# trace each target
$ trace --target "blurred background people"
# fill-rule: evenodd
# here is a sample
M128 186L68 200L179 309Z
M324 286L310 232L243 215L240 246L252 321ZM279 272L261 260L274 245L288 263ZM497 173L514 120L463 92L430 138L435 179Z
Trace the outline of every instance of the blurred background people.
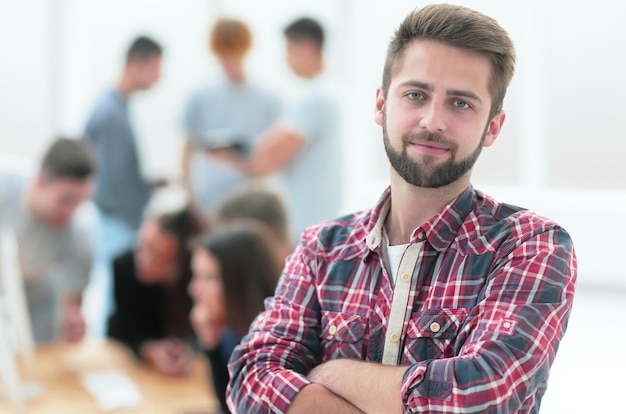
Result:
M295 102L287 108L279 120L260 136L250 156L242 157L233 152L220 154L220 159L251 176L264 176L278 172L283 173L287 196L287 204L291 217L292 236L295 241L307 226L339 216L341 197L341 169L340 110L334 87L324 72L324 60L322 51L324 43L324 30L316 20L309 18L300 18L283 29L287 44L287 62L293 73L304 81L304 86Z
M282 269L286 257L292 250L292 241L289 226L288 213L282 195L277 191L262 183L252 181L249 185L245 185L229 193L218 207L216 214L215 224L220 225L240 219L249 219L257 221L266 227L267 239L273 253L277 266Z
M189 319L192 302L187 290L191 277L191 252L189 246L189 241L203 231L188 208L177 212L159 214L146 218L139 233L137 247L126 251L113 261L114 290L115 309L108 321L107 335L125 344L141 359L147 362L157 370L167 375L184 375L187 371L191 353L191 341L193 334Z
M209 47L218 60L225 78L216 82L214 81L194 92L188 101L183 116L183 126L186 134L182 160L183 178L187 186L192 205L205 215L214 213L215 208L224 196L246 180L246 176L232 167L216 162L213 157L207 150L217 150L221 148L231 148L241 155L248 154L259 134L273 123L279 114L280 104L278 99L274 94L249 81L245 68L245 60L252 45L252 35L247 25L240 20L228 19L218 19L212 28L209 39Z
M276 264L263 226L253 220L240 219L217 227L206 235L193 248L192 264L193 276L189 289L194 302L190 318L201 345L210 363L212 381L216 395L224 412L228 412L225 401L225 394L228 378L227 363L234 348L248 331L249 325L263 308L264 299L273 294L280 269Z
M141 35L130 44L117 84L97 101L87 120L84 134L86 139L92 146L97 156L100 168L96 177L96 187L93 199L98 209L100 218L98 256L98 269L93 278L97 279L102 302L99 320L94 322L94 335L102 336L105 319L111 311L110 274L111 259L134 244L137 230L141 223L144 210L150 198L153 187L163 184L162 180L152 183L143 176L137 142L128 109L130 98L137 92L150 89L159 80L162 60L162 48L155 40Z
M96 163L88 145L83 141L67 138L58 138L52 142L45 153L38 169L31 169L28 162L17 158L3 157L0 163L0 229L10 231L16 238L19 254L19 264L22 274L35 343L51 342L56 340L75 341L82 339L85 333L85 323L81 310L83 288L88 284L92 263L93 247L88 209L79 209L91 194ZM93 216L90 224L96 224Z

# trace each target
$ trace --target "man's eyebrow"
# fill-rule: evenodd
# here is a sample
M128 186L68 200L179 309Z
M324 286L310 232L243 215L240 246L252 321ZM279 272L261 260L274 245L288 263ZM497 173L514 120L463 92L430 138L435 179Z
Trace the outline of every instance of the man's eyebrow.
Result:
M473 92L466 90L460 90L452 89L447 91L447 95L463 97L475 100L482 104L483 103L479 96ZM424 82L413 80L409 80L404 82L400 83L399 87L413 87L422 89L427 91L432 92L434 88L431 84Z
M432 85L424 82L413 80L410 80L403 82L398 86L403 87L414 87L426 90L427 91L432 91L433 89Z
M470 91L464 90L448 90L447 93L448 95L464 97L472 99L478 101L482 105L482 101L479 96L474 93Z

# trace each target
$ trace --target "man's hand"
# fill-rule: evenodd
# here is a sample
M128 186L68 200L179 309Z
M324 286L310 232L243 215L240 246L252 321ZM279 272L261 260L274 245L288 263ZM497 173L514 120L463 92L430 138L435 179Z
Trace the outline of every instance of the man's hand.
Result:
M188 374L190 367L191 353L187 346L179 340L171 339L148 341L142 345L140 351L140 355L158 371L166 375L175 376L180 376Z
M304 387L296 396L287 410L287 414L295 413L300 414L325 414L329 413L338 414L360 414L364 413L349 402L335 394L319 384L311 384Z
M337 359L328 361L313 368L307 376L313 383L321 385L346 400L366 413L399 413L403 412L401 397L401 388L403 376L408 367L394 366L387 366L375 363L345 359Z
M222 164L230 167L236 169L242 169L241 165L243 161L243 159L237 152L232 149L228 147L222 148L215 148L206 150L206 154L212 159Z
M68 342L76 342L82 340L86 333L86 324L79 306L65 306L62 311L61 320L61 339Z

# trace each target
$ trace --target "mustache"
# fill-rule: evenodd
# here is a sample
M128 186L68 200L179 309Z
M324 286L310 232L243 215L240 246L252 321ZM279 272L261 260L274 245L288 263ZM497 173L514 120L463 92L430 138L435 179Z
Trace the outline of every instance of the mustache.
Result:
M445 145L450 149L454 150L458 147L454 142L450 141L444 137L440 134L432 133L428 131L423 131L423 132L411 134L404 134L402 137L402 143L406 144L417 141L424 141L441 143Z

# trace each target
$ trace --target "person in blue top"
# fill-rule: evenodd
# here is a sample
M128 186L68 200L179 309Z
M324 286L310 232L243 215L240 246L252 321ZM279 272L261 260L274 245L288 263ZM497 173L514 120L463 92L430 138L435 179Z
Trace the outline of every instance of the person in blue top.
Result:
M108 315L111 302L109 270L113 257L130 248L133 244L153 187L162 184L162 180L151 183L142 174L136 139L128 109L129 99L137 92L150 89L159 80L163 49L155 40L141 35L131 43L127 51L125 62L116 85L104 94L95 104L86 122L84 134L85 138L91 145L98 160L99 169L96 177L96 187L93 200L98 209L100 222L99 229L99 243L97 254L96 279L104 284L101 290L105 298L102 319L92 323L96 335L103 335L105 319Z
M244 22L232 19L218 19L212 28L209 40L209 46L221 65L225 78L202 87L192 94L185 108L183 116L183 127L186 133L182 162L183 178L188 190L191 205L201 214L205 216L213 215L217 206L227 194L247 181L245 174L216 160L209 150L220 148L233 148L243 155L247 154L254 145L260 133L271 125L279 115L280 101L276 95L249 81L244 67L245 59L252 45L252 35Z

